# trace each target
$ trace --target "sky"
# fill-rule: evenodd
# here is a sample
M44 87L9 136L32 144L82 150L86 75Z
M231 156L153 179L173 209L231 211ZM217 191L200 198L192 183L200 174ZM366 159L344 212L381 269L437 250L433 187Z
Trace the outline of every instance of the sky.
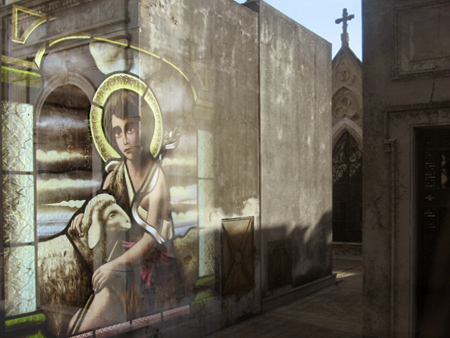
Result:
M347 8L348 14L354 14L355 18L348 22L348 30L350 41L350 47L357 57L362 60L362 39L361 4L361 0L263 0L278 10L326 40L332 43L332 56L334 57L340 48L341 44L342 23L338 25L335 20L342 17L343 12L343 8ZM246 1L238 1L242 3Z

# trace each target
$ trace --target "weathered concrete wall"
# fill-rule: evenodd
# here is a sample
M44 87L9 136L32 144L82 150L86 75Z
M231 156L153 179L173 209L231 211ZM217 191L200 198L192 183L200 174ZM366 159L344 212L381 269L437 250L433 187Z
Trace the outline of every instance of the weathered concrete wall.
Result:
M418 247L418 223L424 216L419 215L417 206L418 174L416 132L419 128L435 127L449 124L448 107L450 79L448 75L450 51L438 46L448 46L448 28L443 28L443 23L448 21L448 5L415 1L389 1L381 2L363 1L364 32L363 37L363 74L364 128L363 193L364 316L364 335L368 337L414 337L416 333L416 294Z
M260 24L261 44L260 48L261 104L260 122L261 126L261 210L262 272L262 290L264 298L283 293L303 284L331 274L331 79L331 45L319 37L265 3L261 3ZM285 280L271 280L271 273L281 274L278 278Z
M147 312L138 314L139 320L125 316L119 327L110 327L106 330L132 331L131 335L150 334L159 328L166 337L200 336L261 312L263 298L283 296L307 284L331 276L331 45L262 2L258 13L231 0L98 0L36 1L20 1L21 7L2 8L4 36L2 60L9 66L2 74L4 99L10 102L6 116L14 110L25 121L30 143L28 158L36 163L35 169L13 171L36 180L36 190L28 195L38 197L26 205L33 205L38 221L32 228L32 243L48 226L47 219L54 216L61 232L75 212L82 211L82 202L101 188L107 160L116 159L128 164L125 153L108 154L107 128L103 128L105 99L118 90L132 91L151 106L153 115L141 115L139 130L141 135L158 138L158 131L153 125L162 125L164 142L169 144L180 132L180 141L175 150L167 150L159 163L168 182L174 231L173 254L182 273L170 275L169 280L180 282L181 296L167 291L157 282L162 301L154 305L146 298ZM10 296L15 290L8 278L13 275L10 266L21 266L8 255L5 272L8 306L20 308L22 300ZM55 305L34 299L36 305L12 314L21 315ZM69 320L83 304L62 304L69 308L66 316ZM11 120L2 120L2 130L14 130ZM22 140L18 135L10 148L22 149ZM45 15L45 20L33 30L26 29ZM40 258L31 244L31 260ZM33 284L35 278L28 275L19 277ZM13 213L21 207L12 205L5 213ZM11 24L15 19L19 28L15 35Z
M198 128L211 134L214 150L213 176L215 180L215 195L213 207L222 208L225 215L239 214L244 206L242 202L258 197L258 151L257 108L258 69L257 48L257 13L228 0L210 2L198 1L148 1L141 2L140 35L139 42L141 47L152 51L178 65L189 63L200 66L194 68L200 72L198 77L190 80L196 84L207 79L208 83L204 88L200 87L197 94L199 100L209 103L201 102L194 107L193 117ZM195 109L203 103L210 109L201 113ZM185 93L174 91L172 95Z
M191 105L192 122L198 131L198 168L199 230L200 242L205 244L199 255L200 275L216 275L216 286L225 290L227 283L233 284L233 280L220 282L218 272L226 273L218 262L222 259L234 260L234 256L221 250L226 233L222 225L222 219L255 216L254 236L259 233L259 193L258 86L258 17L256 13L230 0L209 2L201 1L159 1L145 0L141 4L139 43L142 48L153 52L177 65L190 64L196 73L191 71L190 79L197 89L197 99ZM221 298L218 293L214 310L218 311L214 320L201 311L197 316L197 333L208 332L259 312L260 306L259 265L259 243L255 242L255 271L252 289L247 292L238 292ZM177 89L173 85L170 93L157 92L163 101L172 104L175 97L184 97L186 86ZM165 83L165 75L161 68L157 68L154 75L148 74L150 81ZM172 119L173 126L180 123L179 119Z

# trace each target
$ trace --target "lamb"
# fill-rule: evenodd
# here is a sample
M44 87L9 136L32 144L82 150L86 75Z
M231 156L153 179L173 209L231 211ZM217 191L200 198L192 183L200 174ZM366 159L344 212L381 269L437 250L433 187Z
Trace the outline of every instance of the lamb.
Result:
M38 246L39 280L40 304L48 319L48 330L57 337L65 336L68 323L79 308L83 307L84 303L91 293L92 287L91 279L94 268L94 263L101 260L98 265L102 265L103 257L109 256L113 246L119 240L121 235L131 227L130 219L123 209L117 205L114 197L108 194L99 194L88 203L81 224L81 231L88 236L69 235L67 229L62 233L46 241L40 242Z

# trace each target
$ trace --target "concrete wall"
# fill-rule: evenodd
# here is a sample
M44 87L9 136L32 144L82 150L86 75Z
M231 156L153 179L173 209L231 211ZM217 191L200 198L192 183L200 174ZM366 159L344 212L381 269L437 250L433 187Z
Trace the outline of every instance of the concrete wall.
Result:
M323 132L331 129L331 45L319 37L263 2L260 11L260 47L261 105L260 109L261 139L261 190L262 264L263 268L262 283L263 297L269 297L281 294L309 282L331 274L331 132ZM271 281L270 273L276 271L285 280ZM282 271L277 270L276 266L283 266ZM288 256L291 248L292 256Z
M436 46L448 45L448 34L437 34L442 28L441 23L448 21L448 5L415 1L391 1L378 2L363 1L364 30L363 35L363 91L364 113L363 207L364 307L364 336L369 337L414 337L416 333L416 291L418 248L418 216L417 205L418 199L416 130L425 128L449 125L448 108L450 79L448 75L450 54L447 48L442 49Z
M230 0L121 0L73 1L21 1L17 17L19 30L14 39L10 17L15 15L11 6L2 9L4 39L3 48L9 67L2 84L6 99L18 110L34 109L28 128L32 141L30 157L38 167L18 173L36 180L36 200L30 201L38 220L33 226L31 250L39 246L39 236L46 228L42 222L50 213L46 208L48 203L61 204L61 198L83 201L100 189L105 169L106 146L98 136L105 132L95 124L94 112L103 108L100 98L111 90L139 85L146 89L140 95L153 103L154 120L159 119L155 111L159 109L166 142L178 132L181 140L175 150L168 151L160 163L170 189L173 224L176 238L173 242L174 255L182 272L183 297L163 293L168 302L145 314L143 321L126 319L119 330L130 330L136 334L150 334L158 328L166 337L199 336L240 321L332 281L331 270L331 45L263 2L257 12ZM37 301L29 308L19 309L21 301L15 301L11 266L22 266L8 254L5 265L6 303L17 307L17 312L8 312L5 316L22 315L54 304ZM48 162L34 154L78 152L85 146L84 167L76 169L72 161L48 156ZM63 230L80 206L53 212ZM49 182L80 179L82 170L89 191L76 185L70 190L59 184L51 186ZM47 20L30 32L25 29L44 13ZM69 318L82 304L65 304ZM143 136L153 132L142 118L140 129ZM46 261L38 251L26 258L36 262ZM74 103L81 112L70 114L63 110ZM21 209L19 203L3 210L9 214ZM20 276L27 283L35 283L34 276ZM20 78L24 66L32 73ZM26 41L17 42L26 31ZM4 232L12 231L5 223ZM56 323L51 329L56 335ZM151 92L156 100L148 99Z
M199 264L200 275L216 275L216 285L220 288L220 255L227 255L221 249L222 219L255 216L254 235L260 232L258 196L259 192L258 111L258 60L257 17L256 13L229 0L209 2L199 1L179 1L175 3L168 1L145 1L141 2L140 46L166 58L177 65L191 64L192 83L196 85L198 97L192 108L193 124L197 130L198 158L199 239L201 244ZM198 315L200 331L208 332L260 311L260 294L258 272L253 279L254 289L217 299L219 326L203 313ZM173 103L173 95L177 95L176 90L167 96L167 102ZM255 258L258 262L259 242L257 246ZM164 74L159 70L158 77L165 78ZM180 122L175 119L173 125Z
M207 169L215 180L214 186L215 198L211 206L217 208L222 208L225 215L239 214L243 208L243 201L258 197L258 129L256 128L258 111L257 98L258 85L257 32L257 14L229 0L212 2L196 1L160 1L155 5L155 1L142 1L141 9L139 42L140 46L166 58L176 65L192 64L195 77L189 80L200 87L197 90L198 100L193 109L193 117L197 128L210 135L213 149L211 168ZM203 108L211 108L201 113L197 110L203 103ZM185 94L180 90L171 94Z

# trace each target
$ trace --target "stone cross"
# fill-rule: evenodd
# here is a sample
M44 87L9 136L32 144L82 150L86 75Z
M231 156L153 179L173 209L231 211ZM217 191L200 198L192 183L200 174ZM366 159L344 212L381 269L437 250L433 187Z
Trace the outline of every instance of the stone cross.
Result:
M354 15L348 15L347 9L345 7L343 10L343 17L335 20L336 25L337 24L341 24L339 23L343 22L343 32L341 35L341 37L342 45L348 47L349 45L349 38L347 30L348 26L348 23L346 23L354 18Z

